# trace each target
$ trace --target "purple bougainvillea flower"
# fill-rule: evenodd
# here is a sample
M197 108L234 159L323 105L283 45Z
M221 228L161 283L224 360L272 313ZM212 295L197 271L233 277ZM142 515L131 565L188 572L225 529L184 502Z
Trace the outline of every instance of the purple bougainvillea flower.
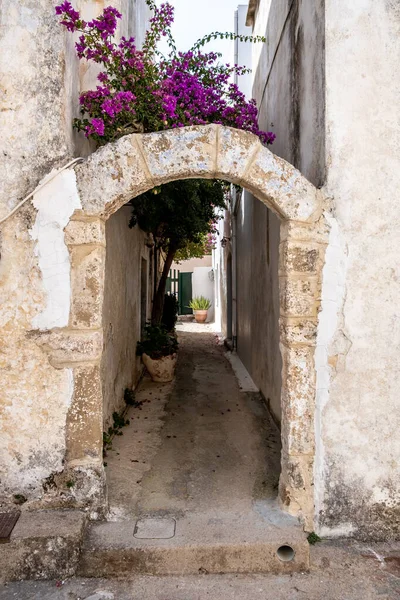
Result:
M248 131L258 136L263 144L271 144L275 138L275 133L260 130L258 124L258 112L255 100L247 100L236 84L232 83L232 76L247 73L248 69L235 65L220 64L221 54L217 52L203 52L202 48L207 39L186 52L176 51L170 29L174 18L174 8L167 2L153 8L154 12L141 51L136 47L134 38L122 37L117 44L113 40L121 14L113 7L107 7L99 16L88 23L82 20L70 2L66 1L56 6L56 14L61 16L61 22L69 31L81 33L75 47L79 58L103 66L98 76L99 86L80 95L82 118L75 120L75 126L89 137L101 138L105 142L121 135L139 122L144 131L154 131L191 125L220 124ZM158 51L157 42L166 35L171 53L164 58ZM213 39L220 34L210 34Z
M89 126L87 126L87 136L94 134L101 136L103 136L104 135L105 125L103 120L99 118L93 118Z

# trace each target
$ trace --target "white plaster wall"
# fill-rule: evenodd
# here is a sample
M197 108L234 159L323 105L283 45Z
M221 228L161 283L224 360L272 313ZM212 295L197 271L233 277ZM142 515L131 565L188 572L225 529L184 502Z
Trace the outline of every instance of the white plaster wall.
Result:
M400 418L398 407L400 340L399 302L400 288L398 250L400 239L400 216L398 205L400 182L400 125L398 114L400 95L400 8L398 3L381 0L358 0L351 3L326 0L326 103L327 193L333 196L338 227L335 244L331 252L333 273L325 279L324 296L327 301L336 293L339 312L337 327L328 344L328 359L330 380L329 395L325 392L320 400L320 429L316 483L317 501L316 509L322 533L338 526L341 533L356 527L375 536L384 537L400 533ZM345 276L343 295L339 292L343 272Z
M218 219L216 225L217 232L215 246L212 252L212 266L214 270L214 320L216 331L221 332L226 338L226 300L227 296L226 283L226 272L224 258L224 250L221 245L221 241L225 234L225 231L228 231L228 237L231 235L228 226L229 211L221 211L217 214L222 217Z
M212 322L214 319L214 275L212 267L196 267L193 269L192 282L192 294L193 298L197 296L203 296L211 301L211 305L207 317L207 322Z
M193 272L195 267L208 267L212 266L212 255L210 254L200 258L193 258L179 262L173 262L170 269L184 272Z
M331 230L324 271L316 355L317 381L316 416L315 503L316 528L323 535L354 535L367 538L383 539L400 535L400 443L398 434L400 423L398 407L400 336L398 302L400 284L397 254L400 240L400 214L398 209L400 125L398 110L400 95L400 8L397 2L383 0L327 1L315 3L261 0L254 32L267 35L268 41L263 48L254 45L253 58L259 61L255 73L255 94L260 107L261 122L274 128L278 138L271 149L296 165L315 184L324 186L327 196L331 197L331 211L327 215ZM317 70L316 65L323 65L325 73Z
M0 14L0 66L1 96L0 129L2 133L2 152L0 156L0 167L2 174L0 185L0 219L37 185L38 181L55 166L65 164L71 155L88 155L93 149L93 145L87 142L82 133L78 134L72 129L72 119L79 115L78 92L95 87L98 70L77 59L74 46L74 37L60 26L54 8L56 3L51 0L41 0L18 2L11 0L2 0ZM95 17L108 5L114 5L124 14L117 35L133 35L141 46L150 14L144 0L109 0L75 0L71 3L88 19Z
M36 241L35 253L38 257L39 266L43 280L43 286L46 296L46 309L32 320L33 329L47 330L57 327L67 327L69 319L71 288L70 272L71 270L69 252L64 239L64 229L67 225L74 211L80 209L81 205L77 189L75 172L71 168L60 173L33 196L33 205L38 210L34 226L31 231L32 239ZM52 172L45 180L53 176Z

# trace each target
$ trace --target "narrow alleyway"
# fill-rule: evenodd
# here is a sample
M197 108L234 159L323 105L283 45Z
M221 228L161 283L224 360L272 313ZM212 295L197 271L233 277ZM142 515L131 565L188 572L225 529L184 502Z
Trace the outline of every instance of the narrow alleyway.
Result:
M123 435L115 437L106 458L109 507L107 521L91 524L85 537L78 573L85 576L129 576L135 574L165 575L203 573L293 572L306 569L309 561L309 551L306 536L298 520L279 509L277 500L280 460L280 434L258 393L242 392L230 363L209 326L197 327L188 324L179 327L180 347L175 382L159 385L144 377L135 394L135 404L128 412L129 425L123 428Z
M135 399L144 403L139 407L132 407L128 414L130 425L124 428L123 435L114 439L113 448L106 460L109 490L110 518L114 520L152 513L160 514L207 513L226 511L242 514L251 510L253 506L271 502L277 495L280 461L279 433L258 394L241 392L230 364L212 332L201 333L186 331L183 324L179 333L180 349L175 383L162 386L153 383L147 378L143 379Z

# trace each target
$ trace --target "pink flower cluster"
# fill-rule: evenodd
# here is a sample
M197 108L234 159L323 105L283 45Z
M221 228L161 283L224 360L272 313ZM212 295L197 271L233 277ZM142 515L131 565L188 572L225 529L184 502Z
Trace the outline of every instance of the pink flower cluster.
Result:
M188 52L177 52L170 28L173 21L173 8L168 2L157 8L151 0L147 0L154 11L142 50L137 49L133 38L122 38L119 44L112 41L121 15L114 7L108 7L98 18L86 23L67 0L56 7L56 13L61 16L61 23L71 32L81 32L76 47L79 58L101 64L104 70L98 76L100 85L94 90L83 93L80 98L81 109L83 117L75 122L75 126L103 144L129 131L129 127L140 125L143 131L152 131L200 124L217 123L252 132L265 144L272 144L276 134L259 130L257 108L254 100L247 101L236 85L231 83L232 74L244 74L247 70L237 65L232 66L219 64L219 53L201 51L201 41ZM170 49L168 57L161 56L156 46L162 36L167 36Z

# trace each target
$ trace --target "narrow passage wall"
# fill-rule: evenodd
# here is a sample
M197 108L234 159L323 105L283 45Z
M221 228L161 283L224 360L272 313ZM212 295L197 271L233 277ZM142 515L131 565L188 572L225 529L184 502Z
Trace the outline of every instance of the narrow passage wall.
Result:
M146 309L149 316L149 293L150 283L149 279L150 251L145 245L146 235L137 226L132 229L128 227L131 211L130 207L122 207L106 221L106 246L105 279L103 313L103 329L104 349L101 365L101 373L104 403L103 408L104 429L112 422L112 412L119 412L124 406L124 390L134 388L140 376L142 368L140 358L136 356L136 346L141 334L141 273L142 259L146 260L148 286Z
M245 190L240 201L236 218L237 254L237 352L268 404L275 418L280 421L281 417L281 374L282 362L280 352L279 313L280 315L278 271L280 223L278 217Z

